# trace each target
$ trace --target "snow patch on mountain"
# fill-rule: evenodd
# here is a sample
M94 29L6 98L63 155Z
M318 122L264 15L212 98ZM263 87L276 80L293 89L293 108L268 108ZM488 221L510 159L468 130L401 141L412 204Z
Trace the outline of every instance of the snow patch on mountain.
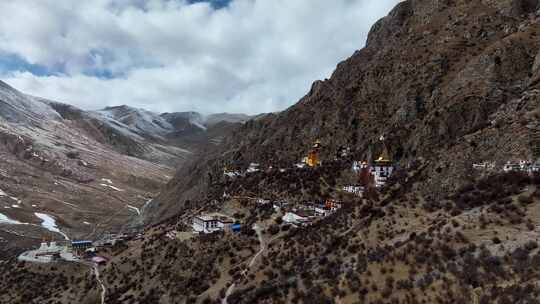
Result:
M148 207L153 201L153 199L148 199L150 200L147 200L141 209L141 214L144 214L145 211Z
M11 219L5 215L1 213L0 214L0 224L20 225L24 223Z
M10 196L5 192L1 189L0 190L0 197L6 197L10 199L16 203L18 205L19 205L23 202L21 200L16 197L12 196Z
M127 208L128 208L135 211L139 217L141 214L141 213L139 209L139 208L133 206L128 204L127 206L126 204Z
M102 178L101 180L104 182L105 182L112 185L113 183L111 179Z
M104 183L100 184L100 186L112 189L113 190L120 192L123 192L124 190L108 184L102 184Z
M36 217L40 218L42 221L41 226L49 231L61 234L67 241L70 238L57 227L56 221L54 218L47 214L41 213L36 213L38 212L34 213Z
M195 126L203 130L207 130L206 126L205 126L201 123L199 121L193 120L195 121L190 121L190 123L191 123Z

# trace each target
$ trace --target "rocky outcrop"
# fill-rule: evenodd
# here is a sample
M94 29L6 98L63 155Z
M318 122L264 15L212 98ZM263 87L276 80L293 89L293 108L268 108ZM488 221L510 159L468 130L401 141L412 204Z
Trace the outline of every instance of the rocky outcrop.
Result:
M511 13L516 16L519 16L524 14L528 14L536 12L539 8L540 6L540 2L537 0L513 0L512 3L511 9Z

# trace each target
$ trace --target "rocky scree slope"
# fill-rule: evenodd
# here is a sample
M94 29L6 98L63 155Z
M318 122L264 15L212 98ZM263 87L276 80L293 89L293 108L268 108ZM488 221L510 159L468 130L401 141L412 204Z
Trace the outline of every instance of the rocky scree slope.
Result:
M426 181L420 188L437 198L471 180L470 169L473 162L495 161L499 164L511 159L539 159L538 148L540 88L540 19L537 11L538 1L447 1L408 0L400 3L387 16L376 23L370 31L366 46L338 65L330 79L315 82L306 96L287 110L248 122L226 139L220 151L181 169L163 192L154 208L155 219L175 212L185 200L204 199L209 185L219 180L224 164L245 166L250 162L289 165L298 161L315 139L320 139L325 147L324 152L326 157L332 158L338 146L347 145L356 151L356 158L369 160L380 151L379 137L384 133L392 156L402 168L414 160L425 159L431 164L425 172Z

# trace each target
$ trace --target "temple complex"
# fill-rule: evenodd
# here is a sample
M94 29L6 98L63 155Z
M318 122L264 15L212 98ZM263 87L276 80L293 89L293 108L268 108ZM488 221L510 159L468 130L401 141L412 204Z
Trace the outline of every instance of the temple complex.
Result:
M321 165L320 153L322 146L320 140L317 140L313 145L306 158L304 158L304 163L309 167L316 167L320 165Z

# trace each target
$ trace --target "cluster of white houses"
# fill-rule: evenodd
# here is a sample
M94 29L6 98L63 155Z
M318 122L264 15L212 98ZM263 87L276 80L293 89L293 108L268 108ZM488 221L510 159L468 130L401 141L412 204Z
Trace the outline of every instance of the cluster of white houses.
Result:
M317 219L328 216L334 213L343 207L343 203L333 200L327 200L322 203L304 203L296 206L285 201L272 201L264 199L259 199L255 202L260 206L272 204L274 210L283 214L282 219L284 223L296 226L302 226L307 225ZM239 232L241 229L241 224L236 221L231 217L218 213L204 213L193 217L191 225L193 232L197 234L209 234L217 232Z
M289 205L281 205L278 209L285 213L282 217L283 222L295 226L303 226L311 224L315 220L329 216L337 211L342 208L343 204L334 200L327 200L323 203L310 203L304 204L297 208L286 210ZM276 209L276 206L273 207Z
M348 186L344 186L343 189L344 192L350 193L356 196L361 197L362 197L365 190L365 187L358 185L350 185Z
M509 161L502 166L502 171L507 172L525 172L531 174L540 173L540 164L534 163L530 161L521 160L516 162ZM473 168L479 170L492 171L496 169L496 166L494 162L484 162L482 163L477 163L473 164Z
M53 241L49 242L43 241L38 249L34 250L27 251L18 256L18 260L27 262L36 263L49 263L61 260L70 261L79 261L79 259L67 245L58 243Z
M533 173L540 173L540 164L534 164L531 162L522 160L516 163L508 162L504 165L503 170L505 172L527 172L532 174Z
M225 176L229 177L230 178L234 178L244 176L248 174L255 173L261 171L260 164L256 163L251 163L244 173L238 170L230 170L229 168L225 167L223 172Z
M95 263L101 264L107 259L96 255L99 250L107 247L114 246L116 243L126 241L133 238L133 236L125 234L109 234L97 241L83 240L79 240L67 242L43 241L39 248L27 251L18 256L18 260L27 262L38 263L48 263L60 261L64 261L77 262L85 260L89 260Z
M75 262L83 260L87 256L86 253L95 252L96 250L92 242L90 241L57 242L53 241L47 242L48 241L43 241L38 249L27 251L18 256L18 260L27 262L38 263L48 263L60 261L68 261Z

